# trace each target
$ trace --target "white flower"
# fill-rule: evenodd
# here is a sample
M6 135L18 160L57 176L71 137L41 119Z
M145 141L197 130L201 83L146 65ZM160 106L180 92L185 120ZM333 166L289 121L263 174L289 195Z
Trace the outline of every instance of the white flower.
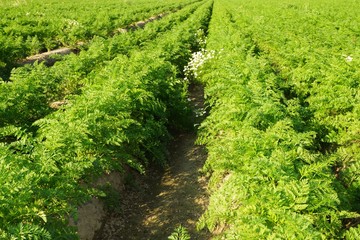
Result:
M215 57L216 52L213 50L211 50L209 51L203 48L200 51L192 53L192 56L187 66L184 67L185 78L188 79L189 79L189 77L197 78L198 77L198 73L202 73L201 68L207 61Z
M350 62L354 59L350 56L347 56L346 59L347 62Z
M78 26L81 24L77 21L72 19L68 19L66 20L69 26Z
M214 58L217 53L215 50L207 50L205 49L206 43L206 38L205 33L203 29L199 29L195 34L198 43L200 47L200 51L196 52L193 52L191 57L189 60L188 65L184 67L185 80L193 79L198 77L199 73L202 73L201 68L207 61L213 58Z

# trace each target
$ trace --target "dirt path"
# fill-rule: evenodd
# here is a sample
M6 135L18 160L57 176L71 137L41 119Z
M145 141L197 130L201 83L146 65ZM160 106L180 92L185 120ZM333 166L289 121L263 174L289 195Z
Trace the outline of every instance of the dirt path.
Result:
M129 239L144 240L148 239L155 240L167 239L176 227L180 225L185 226L193 239L203 240L210 239L210 235L207 231L196 232L196 223L200 216L203 214L208 203L208 198L206 190L207 180L200 171L206 159L206 153L204 148L195 144L196 137L196 133L190 132L179 134L172 143L169 152L169 167L162 171L157 170L151 171L146 180L136 181L140 184L131 187L126 191L126 195L122 200L123 209L121 213L111 213L108 217L101 230L95 239L108 240ZM203 112L202 90L200 86L192 86L190 98L198 110L195 112Z

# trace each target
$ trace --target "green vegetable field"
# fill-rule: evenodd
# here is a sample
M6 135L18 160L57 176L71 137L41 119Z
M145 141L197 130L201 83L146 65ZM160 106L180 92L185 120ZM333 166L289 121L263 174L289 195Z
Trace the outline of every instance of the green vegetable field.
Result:
M360 239L360 0L168 0L164 1L146 0L0 0L0 239L78 239L77 229L69 224L70 219L77 219L77 208L93 198L106 199L108 191L93 184L101 175L116 171L125 176L131 170L145 176L152 166L165 167L169 164L168 153L169 144L178 131L192 131L198 134L197 143L206 146L207 158L202 170L208 177L209 204L197 223L197 230L210 232L214 239ZM189 86L194 84L204 86L206 108L203 113L206 117L199 126L193 122L194 114L189 102ZM51 56L53 64L40 61L24 64L28 57L64 47L71 49L71 54ZM167 239L190 239L185 228L179 226Z

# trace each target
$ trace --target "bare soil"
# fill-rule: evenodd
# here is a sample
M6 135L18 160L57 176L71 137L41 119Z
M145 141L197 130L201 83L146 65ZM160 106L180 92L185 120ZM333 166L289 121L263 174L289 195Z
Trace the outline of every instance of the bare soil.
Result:
M208 203L207 184L207 178L202 174L201 170L207 156L205 149L201 146L195 144L196 136L196 132L184 132L178 134L174 139L169 149L169 165L166 169L160 170L152 170L145 176L140 177L132 174L131 182L136 184L127 186L121 197L121 211L108 213L103 225L94 238L98 240L118 240L122 239L131 240L145 239L157 240L168 239L168 236L180 225L187 228L193 240L199 239L203 240L210 239L211 235L208 231L204 230L200 231L196 231L196 224L201 215L203 214ZM201 86L190 86L190 99L195 108L194 117L196 112L203 112L203 95ZM201 114L196 114L201 120Z

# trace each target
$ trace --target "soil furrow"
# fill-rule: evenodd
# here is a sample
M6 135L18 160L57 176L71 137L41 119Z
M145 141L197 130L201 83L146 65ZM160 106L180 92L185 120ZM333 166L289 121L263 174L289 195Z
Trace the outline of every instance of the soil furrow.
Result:
M133 240L138 239L147 239L156 240L167 239L174 229L180 225L186 227L192 239L199 239L203 240L210 239L210 233L205 231L196 231L196 224L201 215L203 214L208 203L207 186L207 178L202 174L201 170L207 156L204 146L195 145L196 137L196 132L183 132L174 137L174 139L169 149L169 166L163 170L153 170L147 175L146 179L131 179L131 182L138 182L127 188L122 199L122 211L119 213L110 213L104 222L102 228L97 234L95 239L106 239L110 240L121 239ZM203 95L201 86L192 86L190 89L190 97L191 101L194 106L194 117L196 112L203 108Z

